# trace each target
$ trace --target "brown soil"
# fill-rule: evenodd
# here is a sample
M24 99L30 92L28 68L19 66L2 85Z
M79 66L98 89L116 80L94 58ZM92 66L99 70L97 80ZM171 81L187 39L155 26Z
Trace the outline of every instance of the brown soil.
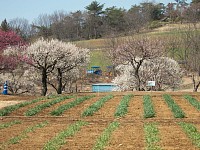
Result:
M187 118L200 118L200 112L195 108L188 102L182 97L178 96L173 96L172 98L174 99L177 104L181 107L183 111L186 115Z
M152 97L152 100L154 107L156 115L156 118L161 119L168 119L173 118L173 115L170 109L164 100L162 96L154 96L156 97Z
M105 149L108 150L139 150L144 149L145 141L143 133L143 124L141 123L134 124L132 123L128 124L124 123L126 124L121 123L119 128L112 133L112 136L110 141L108 145Z
M66 140L67 143L66 144L62 146L61 150L91 150L94 146L96 141L105 128L106 128L107 124L95 123L90 123L90 124L81 128L81 132L80 130L74 137L68 138Z
M179 125L175 124L163 124L158 126L159 131L161 140L160 142L160 146L164 149L169 150L197 150L195 146L194 146L190 140L183 131L181 127Z
M129 112L125 115L124 120L129 120L142 119L143 117L143 111L144 113L143 106L143 101L142 96L134 96L129 103L128 111Z

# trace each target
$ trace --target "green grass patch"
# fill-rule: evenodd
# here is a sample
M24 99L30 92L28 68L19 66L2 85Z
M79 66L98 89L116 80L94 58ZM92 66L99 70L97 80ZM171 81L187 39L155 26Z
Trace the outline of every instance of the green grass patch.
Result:
M26 111L25 114L27 116L31 116L35 115L44 109L48 107L52 107L51 106L56 104L64 100L72 98L74 96L64 96L60 97L51 101L44 103L40 105L37 105L37 106Z
M191 96L189 95L184 95L184 98L193 106L198 110L200 110L200 102Z
M108 95L104 97L103 97L93 104L86 109L82 114L82 116L91 116L95 113L94 112L98 111L102 106L103 108L104 103L113 98L113 95Z
M19 120L15 120L10 122L0 124L0 130L3 129L8 128L16 124L21 124L21 121Z
M144 95L143 98L144 112L144 118L150 118L155 117L155 112L154 107L152 102L151 97L150 95Z
M128 106L130 101L133 96L132 94L128 95L125 95L120 102L120 103L115 112L114 116L117 117L121 117L125 116L125 115L128 111Z
M75 107L75 106L80 104L86 100L90 99L91 98L95 96L93 95L89 95L91 96L85 96L78 98L71 102L61 106L55 110L53 110L50 114L55 116L59 116L63 114L64 112L65 111L73 107Z
M111 136L112 132L118 128L120 124L118 124L120 123L116 121L109 124L109 125L100 136L97 140L95 146L94 145L93 150L103 150L104 148L108 143Z
M179 106L180 105L177 105L170 95L166 94L164 94L163 97L165 101L173 113L175 118L184 118L185 117L185 113L183 111Z
M154 123L148 123L144 125L145 138L146 142L147 146L146 144L146 149L149 150L161 150L160 146L159 145L160 138L159 137L159 131L156 124Z
M189 123L180 122L179 124L183 129L187 135L198 148L200 148L200 131L199 133L197 129L193 124Z
M84 126L88 124L87 122L79 121L77 121L77 122L71 125L67 128L59 133L58 134L58 135L51 139L44 145L43 150L55 150L60 149L60 147L66 143L66 139L67 137L71 137L75 135L75 133L76 133L80 130L82 126Z

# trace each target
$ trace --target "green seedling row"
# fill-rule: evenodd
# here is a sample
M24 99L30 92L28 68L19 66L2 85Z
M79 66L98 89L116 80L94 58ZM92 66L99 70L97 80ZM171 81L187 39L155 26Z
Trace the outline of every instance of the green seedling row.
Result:
M71 102L61 106L55 110L51 112L51 115L58 116L62 115L64 112L65 111L71 108L76 106L77 105L78 105L86 100L90 99L91 98L95 96L93 95L89 95L91 96L85 96L78 98Z
M67 137L71 137L75 135L75 133L76 133L80 130L82 126L84 126L88 124L87 122L79 121L77 121L77 122L71 125L67 128L59 133L58 134L58 135L51 139L44 145L43 150L56 150L60 149L60 147L66 143L66 139Z
M130 101L133 96L132 94L128 95L125 95L122 99L119 105L116 110L114 115L116 116L114 117L121 117L125 116L125 115L128 111L128 106Z
M72 98L74 96L62 96L64 97L60 97L51 101L44 103L40 105L35 106L37 107L32 108L25 112L26 117L27 116L31 116L35 115L44 109L48 107L52 107L51 106L56 104L64 100Z
M42 100L47 99L46 97L41 97L43 98L39 98L31 101L25 102L24 102L17 104L9 106L6 107L0 110L0 116L6 116L12 112L22 107L24 107L31 104L36 103Z
M156 124L154 123L148 123L144 125L145 138L146 142L146 149L149 150L161 150L160 146L159 145L160 138L159 137L159 131Z
M120 123L116 121L109 124L109 125L100 136L97 140L95 146L94 144L93 150L104 150L104 148L108 143L111 136L112 132L118 128L120 124L118 124Z
M21 121L19 120L15 120L7 123L0 124L0 130L3 129L8 128L16 124L21 124Z
M82 116L91 116L95 113L94 112L98 111L102 106L103 108L104 103L113 98L113 95L108 95L104 97L103 97L93 104L86 109L82 114Z
M189 95L185 95L184 98L193 106L198 110L200 110L200 102L191 96Z
M200 148L200 131L199 133L197 129L193 124L189 123L186 123L182 122L178 124L183 128L183 129L187 135L198 148Z
M163 96L163 97L165 101L173 113L175 118L184 118L185 117L185 113L183 111L179 106L180 105L177 105L173 99L172 99L170 95L166 94L164 95Z
M143 98L144 112L144 118L150 118L155 117L155 112L154 107L152 102L151 97L150 95L144 95Z
M0 148L1 149L7 149L7 146L11 144L15 144L19 143L22 139L28 138L28 135L26 134L33 132L38 129L41 128L45 127L48 123L49 122L46 121L39 123L33 126L29 127L25 130L21 132L18 136L13 137L6 142L2 143L1 147Z

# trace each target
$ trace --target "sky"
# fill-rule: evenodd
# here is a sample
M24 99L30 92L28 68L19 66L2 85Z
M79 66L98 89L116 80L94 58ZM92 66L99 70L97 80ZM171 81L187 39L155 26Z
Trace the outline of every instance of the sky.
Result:
M56 11L75 12L73 11L81 10L85 10L85 7L89 5L93 0L1 0L0 5L0 22L1 22L6 18L8 22L12 19L17 18L24 18L29 20L29 23L33 22L40 14L51 14ZM144 0L96 0L101 4L105 4L104 7L105 8L113 6L120 7L126 9L130 9L132 5L138 4L142 2L144 2ZM162 0L162 3L166 4L170 2L174 2L174 0ZM191 0L186 1L191 3ZM157 2L159 1L154 0Z

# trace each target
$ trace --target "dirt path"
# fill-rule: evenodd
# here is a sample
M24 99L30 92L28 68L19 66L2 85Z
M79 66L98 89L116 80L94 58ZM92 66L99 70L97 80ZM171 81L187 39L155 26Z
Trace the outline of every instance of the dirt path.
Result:
M74 137L68 138L66 139L67 143L66 144L62 146L61 150L92 150L93 146L94 146L97 139L101 134L104 130L106 128L107 124L95 123L90 123L89 125L82 127L80 131L77 133L76 133Z
M139 150L144 149L144 140L143 129L143 125L142 123L139 123L135 124L120 124L119 128L112 133L111 139L108 145L105 149L106 150Z
M169 119L171 118L172 120L173 116L173 115L170 109L164 100L162 96L155 96L151 98L153 99L152 100L156 114L156 119Z
M184 112L185 112L187 118L200 118L200 111L199 111L188 102L183 98L180 96L172 96L172 97L176 103L180 106L183 111Z
M129 103L128 112L123 119L124 120L130 120L139 119L143 119L143 111L144 113L143 106L143 101L142 96L134 96L130 101Z
M160 145L163 149L170 150L175 150L173 149L182 150L195 150L195 146L192 143L188 138L180 126L176 124L159 124L158 127L160 135L161 141L160 140Z

